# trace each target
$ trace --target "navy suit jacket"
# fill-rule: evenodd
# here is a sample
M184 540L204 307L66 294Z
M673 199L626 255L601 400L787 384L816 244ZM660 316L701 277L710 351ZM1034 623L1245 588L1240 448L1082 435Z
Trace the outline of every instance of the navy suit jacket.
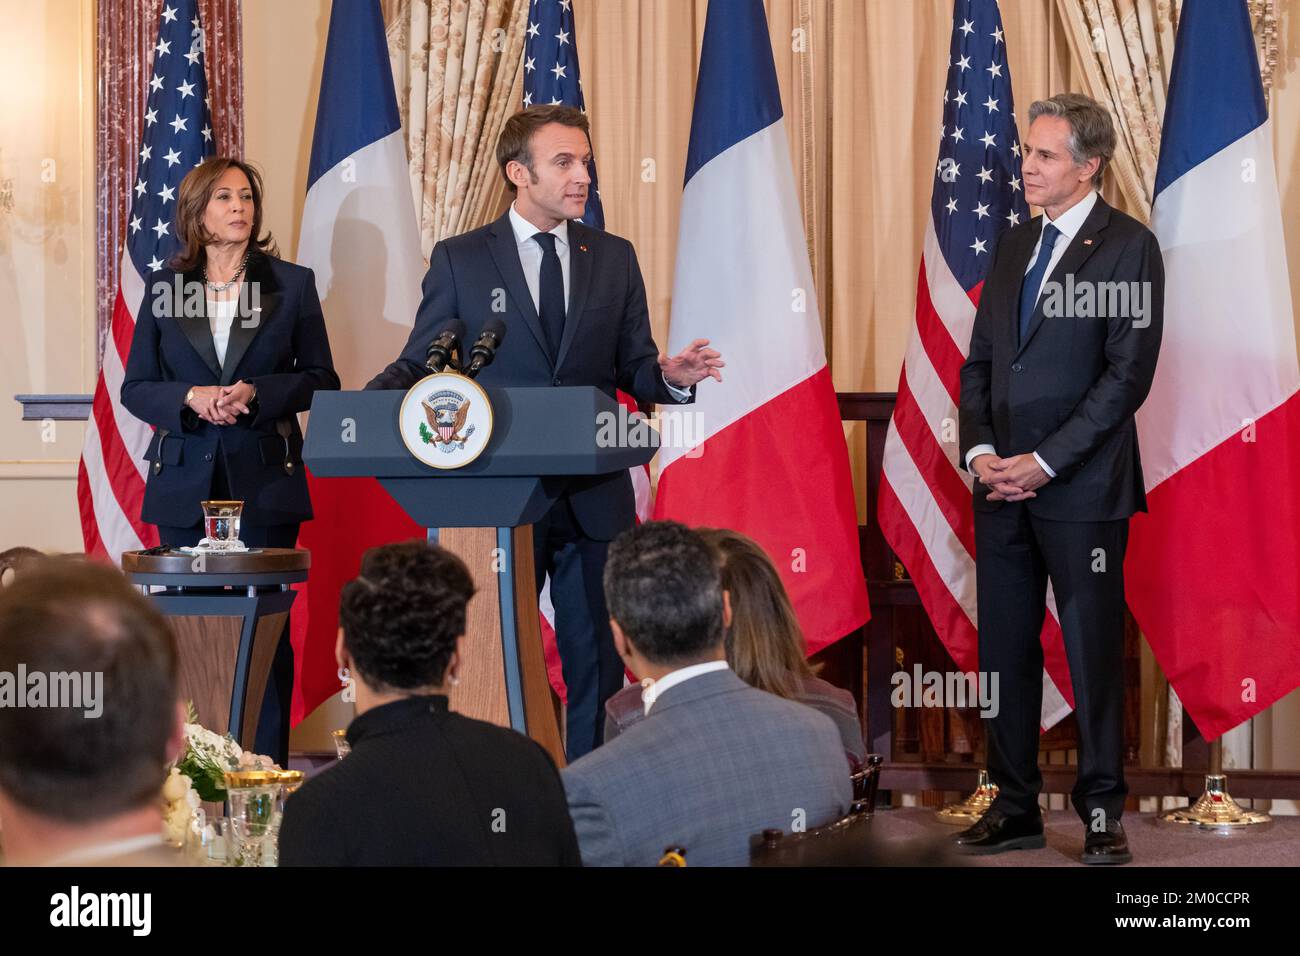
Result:
M1147 509L1134 415L1151 390L1163 329L1164 272L1160 247L1150 229L1099 199L1048 278L1063 290L1102 289L1112 283L1145 290L1147 313L1138 318L1130 308L1099 308L1103 294L1096 292L1092 308L1070 308L1048 317L1046 283L1023 342L1019 340L1019 305L1025 270L1042 230L1042 216L1005 231L994 249L974 322L968 358L961 369L960 428L961 464L973 446L988 443L1003 457L1036 452L1058 474L1024 503L1031 513L1048 520L1089 521L1122 520ZM988 487L975 483L973 505L979 511L996 511L1004 503L987 501Z
M259 300L248 299L248 314L237 315L231 328L224 366L218 364L207 314L187 315L185 308L175 308L177 273L164 269L148 277L121 389L121 402L132 414L156 428L145 457L150 463L141 519L159 525L190 526L202 520L200 502L210 496L216 455L223 455L231 496L245 501L244 520L260 526L297 523L313 517L301 459L302 437L296 414L308 410L315 389L339 389L312 270L255 252L249 259L245 283L258 285ZM243 379L257 387L254 405L232 425L218 426L204 421L185 405L185 395L192 386L229 385ZM203 287L200 271L180 275L184 291ZM203 294L191 300L195 305L207 298Z
M657 362L658 350L651 336L644 283L633 247L626 239L570 221L568 227L570 250L569 306L556 362L550 361L543 330L525 279L508 212L493 223L435 244L423 286L423 297L410 338L400 357L366 385L366 389L406 389L430 373L425 366L427 347L451 319L459 319L467 327L463 348L466 352L490 317L504 322L507 332L493 364L480 372L477 379L483 385L520 387L595 386L612 397L620 389L643 403L679 404L664 382ZM592 539L609 540L635 523L635 502L630 476L625 472L573 478L565 490L583 531Z

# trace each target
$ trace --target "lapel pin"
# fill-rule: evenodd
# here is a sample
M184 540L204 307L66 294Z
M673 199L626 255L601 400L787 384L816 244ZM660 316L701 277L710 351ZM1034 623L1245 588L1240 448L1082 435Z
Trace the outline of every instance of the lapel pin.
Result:
M588 251L588 247L584 244L579 244L579 248L582 252L586 252Z
M1092 239L1085 239L1083 242L1084 246L1088 246L1092 245L1093 241Z

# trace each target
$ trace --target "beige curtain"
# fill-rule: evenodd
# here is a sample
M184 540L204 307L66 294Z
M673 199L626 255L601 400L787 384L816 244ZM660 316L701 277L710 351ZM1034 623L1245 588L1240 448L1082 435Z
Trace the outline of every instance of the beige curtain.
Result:
M1130 208L1141 219L1149 219L1159 150L1160 134L1181 0L1057 0L1058 9L1066 24L1071 49L1086 81L1086 92L1109 107L1116 122L1118 145L1111 169Z
M388 0L385 5L388 40L400 111L408 148L411 183L420 229L422 251L427 259L438 239L470 230L495 218L502 205L504 187L494 160L495 144L505 119L517 109L522 97L522 57L528 0Z
M1144 220L1150 218L1164 109L1182 0L1055 0L1064 23L1072 54L1084 80L1084 92L1110 107L1120 137L1112 169L1129 209ZM1276 0L1248 0L1266 93L1270 92L1278 57Z

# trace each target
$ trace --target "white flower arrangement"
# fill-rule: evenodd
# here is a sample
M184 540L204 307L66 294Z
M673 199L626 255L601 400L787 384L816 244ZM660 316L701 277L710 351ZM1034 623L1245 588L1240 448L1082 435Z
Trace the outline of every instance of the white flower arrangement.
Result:
M183 726L186 747L181 756L171 769L172 776L178 773L190 781L200 800L212 802L224 802L226 798L225 772L243 769L281 769L269 758L244 751L229 733L220 735L200 725L191 701L188 707L188 720Z
M187 721L183 725L185 748L176 762L170 766L162 788L163 837L174 846L183 846L191 835L197 838L212 839L212 827L208 825L202 802L223 803L227 798L225 775L227 771L246 769L279 770L278 766L267 757L244 751L230 734L220 735L200 725L191 701L187 707Z

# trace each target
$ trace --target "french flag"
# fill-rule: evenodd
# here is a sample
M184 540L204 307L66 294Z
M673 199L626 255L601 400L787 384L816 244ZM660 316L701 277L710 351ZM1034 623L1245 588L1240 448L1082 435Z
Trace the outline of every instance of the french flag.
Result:
M1159 159L1151 225L1162 246L1167 282L1163 344L1152 390L1137 417L1150 513L1134 516L1126 565L1128 602L1169 681L1205 739L1213 740L1300 686L1300 375L1273 153L1273 139L1245 0L1186 0L1181 13Z
M680 411L701 415L703 443L662 449L655 517L739 530L758 541L775 563L790 594L811 654L864 625L870 615L859 550L856 508L846 445L826 356L765 13L762 0L711 0L708 6L685 174L668 352L675 354L697 338L707 338L728 362L724 383L702 381L694 405Z
M425 273L402 133L379 0L333 0L297 258L299 263L314 270L336 367L344 389L358 389L403 349L419 304L421 279ZM392 541L424 536L425 531L406 516L374 479L319 479L308 474L314 519L303 525L298 544L312 552L311 580L301 588L293 613L291 634L295 655L295 686L290 718L295 725L341 688L334 656L339 591L357 572L365 549ZM311 420L310 428L346 428L348 423Z

